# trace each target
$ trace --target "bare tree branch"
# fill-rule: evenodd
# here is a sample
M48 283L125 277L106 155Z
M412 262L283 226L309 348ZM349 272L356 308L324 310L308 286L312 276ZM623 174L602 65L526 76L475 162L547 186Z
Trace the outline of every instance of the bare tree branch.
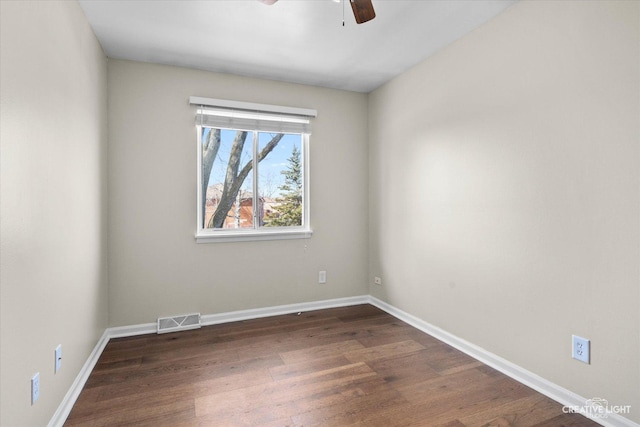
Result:
M226 217L233 204L242 185L253 167L253 160L248 161L238 174L240 158L246 137L247 132L238 132L234 141L230 156L226 174L223 192L219 203L208 224L208 228L222 228ZM268 144L262 149L258 156L258 162L262 161L277 145L285 134L275 134Z
M202 218L205 218L207 188L208 188L211 171L220 146L220 129L210 128L206 139L202 148L202 178L201 176L202 186Z

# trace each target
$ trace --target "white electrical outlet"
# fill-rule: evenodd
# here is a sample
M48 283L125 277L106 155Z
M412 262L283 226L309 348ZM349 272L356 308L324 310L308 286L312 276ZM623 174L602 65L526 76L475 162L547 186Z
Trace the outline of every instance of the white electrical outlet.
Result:
M54 352L55 362L54 374L55 373L56 373L60 370L62 361L62 353L61 344L56 347L56 348Z
M575 359L585 363L590 364L590 340L583 338L578 336L572 335L572 357Z
M326 271L319 271L318 280L319 283L322 284L326 283Z
M38 400L40 392L39 373L37 372L31 379L31 404L33 405Z
M382 285L382 280L381 278L376 276L375 278L374 276L374 283L377 285Z

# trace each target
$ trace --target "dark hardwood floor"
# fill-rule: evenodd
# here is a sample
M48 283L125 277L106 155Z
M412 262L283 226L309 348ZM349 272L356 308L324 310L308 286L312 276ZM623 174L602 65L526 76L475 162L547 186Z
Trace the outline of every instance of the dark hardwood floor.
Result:
M460 427L467 426L598 426L580 415L562 414L561 405L370 305L360 305L204 327L198 330L159 335L153 334L110 341L80 395L65 426L108 426L131 425L166 426L432 426Z

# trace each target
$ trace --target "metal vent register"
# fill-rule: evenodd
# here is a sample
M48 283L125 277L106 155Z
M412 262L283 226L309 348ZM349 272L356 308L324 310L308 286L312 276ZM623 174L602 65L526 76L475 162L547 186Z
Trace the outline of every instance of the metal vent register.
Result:
M159 334L180 331L200 328L201 324L200 313L192 313L194 314L189 314L170 317L158 318L157 325L157 333Z

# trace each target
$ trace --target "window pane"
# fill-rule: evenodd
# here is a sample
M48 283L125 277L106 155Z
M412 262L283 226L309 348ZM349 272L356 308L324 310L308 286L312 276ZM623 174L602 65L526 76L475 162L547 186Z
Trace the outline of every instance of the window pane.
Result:
M258 149L262 154L263 150L268 150L273 146L270 152L260 161L258 185L260 207L262 215L261 226L270 227L302 226L303 210L303 200L302 135L296 134L277 134L260 132L258 136Z
M202 176L204 200L203 213L203 228L253 228L253 172L252 168L253 146L253 137L251 132L211 128L204 127L202 131Z

